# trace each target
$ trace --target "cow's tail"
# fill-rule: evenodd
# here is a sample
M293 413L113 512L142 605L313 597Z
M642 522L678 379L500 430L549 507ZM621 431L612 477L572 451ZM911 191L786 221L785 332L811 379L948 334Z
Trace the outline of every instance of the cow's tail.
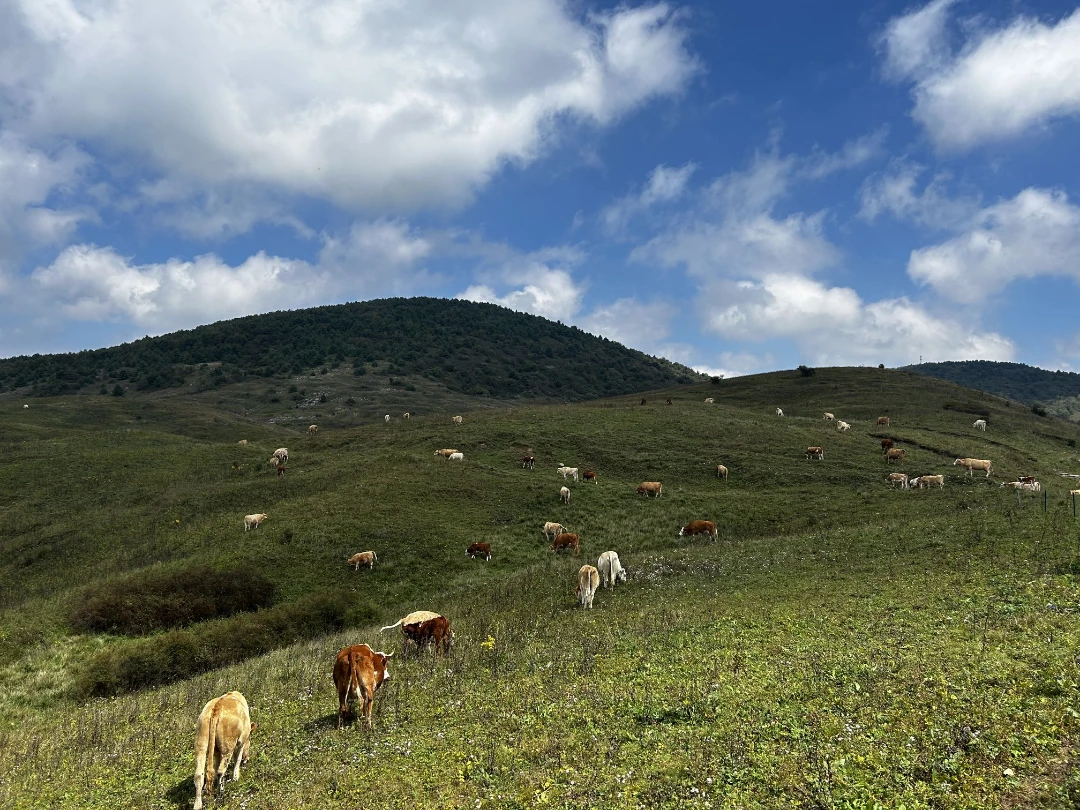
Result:
M205 733L200 733L196 740L196 766L194 781L197 795L200 800L195 805L195 810L199 810L204 786L209 794L213 794L214 766L214 750L216 741L219 718L218 706L216 702L211 709L210 717L206 725ZM211 769L210 781L206 783L206 768L208 761ZM204 731L200 727L199 732Z
M391 625L380 628L380 632L392 629L401 625L403 620L404 619L399 619L397 622Z

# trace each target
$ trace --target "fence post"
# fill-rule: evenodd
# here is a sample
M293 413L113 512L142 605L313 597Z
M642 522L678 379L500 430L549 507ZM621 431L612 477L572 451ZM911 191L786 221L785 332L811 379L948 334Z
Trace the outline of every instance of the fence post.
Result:
M1020 492L1019 488L1016 488L1017 504L1019 508L1021 505L1021 499Z
M1074 520L1076 517L1076 495L1072 493L1072 508Z
M1043 510L1045 514L1047 511L1048 494L1047 490L1043 490Z

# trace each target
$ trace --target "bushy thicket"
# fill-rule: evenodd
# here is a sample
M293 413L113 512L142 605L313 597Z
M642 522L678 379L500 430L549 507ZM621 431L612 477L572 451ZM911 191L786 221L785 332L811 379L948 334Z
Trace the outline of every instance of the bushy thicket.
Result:
M160 630L184 627L193 623L269 607L273 604L274 588L272 583L260 574L243 569L215 570L205 567L192 567L176 572L146 574L87 588L78 597L69 617L73 630L84 632L107 632L128 635L143 635Z
M359 375L366 363L393 378L422 376L442 383L453 391L469 395L508 398L523 396L574 401L664 387L703 378L687 367L647 355L573 327L490 304L428 298L398 298L244 317L95 351L0 359L0 390L31 387L32 394L42 396L77 392L89 385L128 383L138 391L192 384L199 391L254 376L269 377L292 374L322 366L351 362Z
M241 614L228 619L199 625L109 647L91 658L77 677L76 687L81 696L107 696L187 679L207 671L263 654L294 642L342 629L346 624L369 623L375 618L374 611L366 604L356 605L348 594L313 594L297 601L254 613Z
M962 386L984 391L1008 399L1028 404L1050 401L1080 394L1080 373L1047 370L1022 364L979 360L919 364L907 367L910 371L953 382Z

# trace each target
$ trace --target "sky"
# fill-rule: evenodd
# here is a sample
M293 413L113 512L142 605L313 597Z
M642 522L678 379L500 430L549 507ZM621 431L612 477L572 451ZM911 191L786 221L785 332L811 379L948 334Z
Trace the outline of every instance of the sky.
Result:
M394 296L423 295L490 302L543 316L715 374L734 375L792 367L991 359L1080 371L1080 6L1051 0L894 2L604 2L531 0L0 0L0 356L92 349L248 314Z

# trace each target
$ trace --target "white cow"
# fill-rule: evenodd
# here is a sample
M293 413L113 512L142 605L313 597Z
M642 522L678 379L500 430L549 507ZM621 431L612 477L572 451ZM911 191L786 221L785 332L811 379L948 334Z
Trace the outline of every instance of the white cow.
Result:
M560 497L563 503L568 505L571 500L571 493L568 487L564 486L560 490Z
M549 522L544 523L543 531L546 540L552 540L558 535L567 531L565 526L557 522Z
M987 422L983 419L978 419L973 423L973 427L982 431L985 432L987 427Z
M837 426L838 432L846 432L850 430L851 425L843 420L837 420Z
M823 416L823 420L826 421L833 421L835 417L834 418L834 414L827 412L825 412Z
M463 420L463 416L457 415L452 417L452 420L454 424L462 424Z
M275 450L272 457L278 461L279 465L284 465L288 463L289 455L287 448L282 447Z
M462 452L457 452L448 456L448 460L455 461L463 461L464 456Z
M782 417L785 415L780 407L776 408L776 414L778 417Z
M595 593L599 586L600 580L599 573L595 567L586 564L579 569L578 582L575 592L583 609L592 609Z
M384 423L389 424L391 420L391 416L387 413L384 417Z
M565 466L561 466L557 468L557 472L561 474L565 480L567 477L572 476L575 481L579 481L579 468L573 468Z
M258 513L244 516L244 531L248 531L250 529L258 528L258 526L269 517L266 513Z
M709 404L713 404L714 402L714 398L710 397L709 397L704 400L705 403Z
M600 573L601 582L604 587L615 587L616 582L625 582L627 577L627 572L621 565L618 555L615 551L606 551L599 556L597 567Z

